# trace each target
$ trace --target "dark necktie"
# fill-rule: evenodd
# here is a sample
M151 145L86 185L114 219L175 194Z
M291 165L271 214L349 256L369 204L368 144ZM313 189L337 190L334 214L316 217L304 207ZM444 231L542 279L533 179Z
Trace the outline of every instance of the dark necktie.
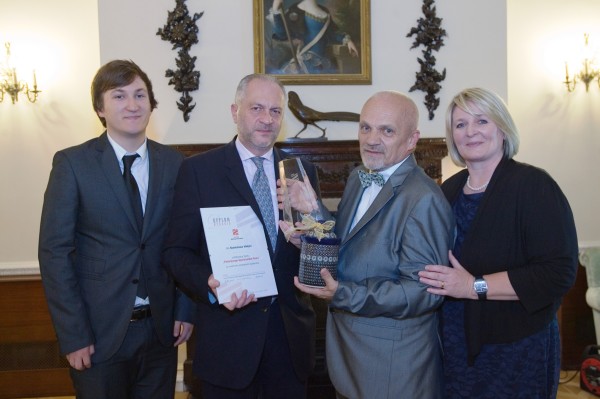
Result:
M140 194L138 185L131 171L132 164L134 163L135 159L139 157L139 154L134 154L132 155L123 155L123 161L124 169L123 176L125 180L128 193L133 207L136 220L140 232L141 232L143 223L143 214Z
M368 187L373 183L381 187L383 186L385 182L383 177L380 173L372 172L374 173L369 173L362 171L358 171L359 178L362 186L363 188L367 188Z
M123 175L128 193L133 207L139 231L141 234L143 223L143 213L139 188L135 179L131 172L131 168L136 158L140 157L138 153L131 155L124 155L122 159L123 160L124 170ZM137 291L137 296L143 299L148 298L145 281L143 274L143 267L141 267Z
M264 170L263 163L264 159L261 157L252 157L252 161L256 164L257 170L254 176L252 187L253 192L258 204L266 226L273 250L275 249L277 238L277 229L274 216L272 198L267 177Z

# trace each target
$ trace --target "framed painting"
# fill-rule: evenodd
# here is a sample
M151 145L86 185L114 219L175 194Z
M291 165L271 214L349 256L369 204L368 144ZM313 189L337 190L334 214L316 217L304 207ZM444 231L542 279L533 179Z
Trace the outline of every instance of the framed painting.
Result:
M275 75L285 84L309 84L316 85L339 84L371 84L370 11L370 0L254 0L254 34L255 72Z

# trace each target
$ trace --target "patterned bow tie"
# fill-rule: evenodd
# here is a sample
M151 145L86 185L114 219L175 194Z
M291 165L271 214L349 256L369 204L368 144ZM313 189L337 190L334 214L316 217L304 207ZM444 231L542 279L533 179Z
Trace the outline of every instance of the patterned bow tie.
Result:
M381 187L383 186L385 182L383 177L380 173L372 172L374 173L369 173L362 171L358 171L359 178L362 186L363 188L367 188L368 187L373 183Z

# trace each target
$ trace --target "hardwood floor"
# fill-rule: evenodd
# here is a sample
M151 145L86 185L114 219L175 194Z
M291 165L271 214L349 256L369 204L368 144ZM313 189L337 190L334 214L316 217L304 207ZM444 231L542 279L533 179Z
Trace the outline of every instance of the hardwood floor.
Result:
M71 396L64 396L60 397L55 397L35 398L17 398L20 399L75 399L75 397ZM175 395L175 399L188 399L188 393L186 392L176 392Z
M559 389L557 399L591 399L598 397L590 393L581 389L580 386L580 378L579 371L565 371L561 372L561 384L559 385Z
M578 371L563 371L561 374L561 384L559 385L559 389L557 399L594 399L598 397L580 389L579 383L580 379ZM188 392L176 392L175 399L188 399ZM74 399L74 397L53 397L51 398L28 398L31 399Z
M585 391L580 388L580 376L578 371L572 370L568 371L562 371L560 377L561 384L560 382L557 399L594 399L598 397ZM190 399L187 392L175 392L175 399ZM63 396L61 397L28 398L27 399L76 399L72 396ZM15 398L18 399L24 399L26 398Z

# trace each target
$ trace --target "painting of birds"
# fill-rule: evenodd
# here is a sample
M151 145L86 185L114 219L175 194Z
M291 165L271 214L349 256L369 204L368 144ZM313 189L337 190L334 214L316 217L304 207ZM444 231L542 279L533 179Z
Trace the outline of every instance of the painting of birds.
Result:
M306 131L308 125L313 125L323 132L320 137L325 137L326 132L326 128L322 128L315 123L318 121L344 121L359 122L359 114L351 112L323 112L315 110L303 104L297 93L293 91L289 91L288 96L288 107L297 119L305 125L294 137L298 137L305 129Z

